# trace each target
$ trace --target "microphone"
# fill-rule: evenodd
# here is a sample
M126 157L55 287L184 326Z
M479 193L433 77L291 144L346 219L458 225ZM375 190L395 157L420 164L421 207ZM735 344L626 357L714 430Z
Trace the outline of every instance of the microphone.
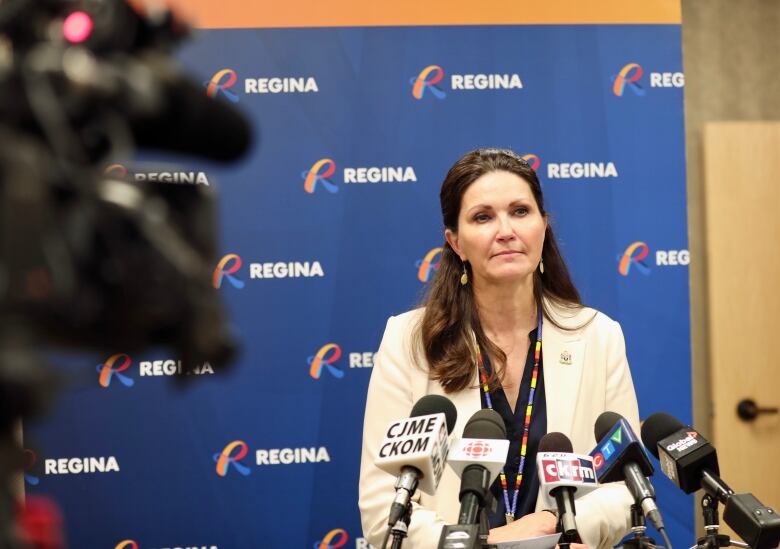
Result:
M445 526L442 530L438 547L442 549L469 549L484 546L489 528L484 512L480 518L480 510L484 509L491 496L490 489L493 480L505 464L510 442L506 438L506 430L502 417L492 409L482 409L473 414L465 426L462 438L453 442L448 462L453 469L461 478L461 485L459 493L460 506L458 524Z
M571 543L582 543L576 524L574 497L575 492L582 494L597 488L596 476L592 459L588 456L574 454L572 444L567 436L557 431L545 434L538 445L537 464L540 474L540 482L545 503L550 507L554 504L558 511L559 524L562 534L560 541Z
M645 516L651 520L656 529L660 532L668 546L670 545L666 537L663 521L655 500L655 492L647 477L653 475L654 469L643 448L628 422L620 414L608 411L602 413L597 419L594 429L595 438L598 442L596 447L590 454L593 458L599 483L625 481L627 486L637 505L640 506Z
M461 503L458 524L477 524L479 510L484 508L490 494L490 486L505 464L510 442L506 438L506 430L503 420L495 410L483 409L473 414L464 427L463 438L453 443L448 462L461 479L459 498Z
M97 58L78 77L94 94L103 99L125 115L137 145L142 148L150 148L190 154L218 161L231 161L240 158L252 145L252 129L246 116L237 108L225 101L209 97L201 85L183 71L177 62L154 51L145 51L133 57L122 57L105 60ZM85 51L78 55L87 56Z
M691 493L701 488L711 497L724 504L723 519L734 531L741 538L753 548L775 548L780 542L780 519L775 510L766 506L751 494L747 493L736 494L720 477L716 450L705 438L692 427L684 425L671 415L664 413L655 413L645 420L641 431L642 441L659 461L664 474L686 493Z
M203 88L181 72L175 65L158 56L146 55L143 59L151 75L149 87L142 91L143 85L135 83L133 91L155 95L156 108L130 115L130 124L138 146L191 154L218 161L231 161L240 158L252 144L252 131L249 121L241 111L227 102L208 97Z
M393 422L389 425L382 443L375 463L378 468L398 477L395 484L396 495L392 504L387 524L392 527L405 514L407 505L418 487L423 491L431 495L435 493L443 472L449 449L448 436L456 422L457 412L453 403L445 397L437 395L426 395L416 402L413 407L409 418Z
M225 101L209 97L201 85L183 71L176 61L158 52L147 51L131 56L98 57L84 48L72 48L61 51L46 51L47 65L29 70L35 78L44 79L55 75L71 86L66 91L77 97L67 105L67 115L77 120L93 115L98 106L108 108L126 122L137 146L194 155L217 161L230 161L238 159L249 150L253 140L251 124L242 111ZM14 116L36 128L38 124L32 101L24 96L20 104L12 106ZM94 138L82 144L93 156L100 153L103 141Z

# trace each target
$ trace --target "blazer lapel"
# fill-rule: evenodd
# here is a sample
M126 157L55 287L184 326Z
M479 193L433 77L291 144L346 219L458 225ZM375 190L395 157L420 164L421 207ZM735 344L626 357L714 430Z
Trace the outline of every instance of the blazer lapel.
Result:
M428 373L413 366L411 371L412 397L414 402L426 395L431 394L441 395L451 400L457 411L457 417L455 426L450 436L461 437L464 427L473 414L481 408L481 395L476 372L468 388L461 391L450 394L445 393L440 384L430 379Z
M547 432L555 432L570 433L573 426L575 406L580 396L581 380L585 357L586 345L580 332L567 332L561 330L548 321L543 325L542 353L543 359L543 370L547 416Z

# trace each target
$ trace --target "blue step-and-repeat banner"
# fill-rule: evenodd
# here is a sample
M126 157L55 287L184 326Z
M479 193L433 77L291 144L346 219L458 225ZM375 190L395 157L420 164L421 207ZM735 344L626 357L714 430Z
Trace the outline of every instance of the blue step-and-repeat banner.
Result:
M70 547L95 549L315 547L364 547L356 499L363 410L373 360L388 317L416 306L436 268L444 234L438 203L439 186L450 165L464 152L482 146L508 147L525 156L540 176L554 227L584 300L622 323L642 417L664 410L690 423L691 401L687 227L680 25L652 24L539 25L259 29L204 30L180 51L181 62L220 100L235 102L254 122L257 140L245 161L230 167L177 158L178 168L145 176L217 187L219 196L221 257L213 275L242 343L243 354L229 371L214 371L207 363L182 391L173 384L179 358L163 351L130 356L120 349L110 356L69 360L70 384L49 416L24 434L29 449L26 492L53 496L63 509ZM658 474L655 483L672 542L693 541L693 502Z

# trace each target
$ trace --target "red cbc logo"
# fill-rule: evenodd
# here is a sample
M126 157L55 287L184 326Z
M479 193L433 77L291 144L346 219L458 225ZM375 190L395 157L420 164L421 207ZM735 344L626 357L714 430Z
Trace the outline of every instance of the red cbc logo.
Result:
M463 448L463 452L470 457L477 459L482 458L486 456L491 453L491 448L489 444L483 441L479 440L474 441L470 442Z

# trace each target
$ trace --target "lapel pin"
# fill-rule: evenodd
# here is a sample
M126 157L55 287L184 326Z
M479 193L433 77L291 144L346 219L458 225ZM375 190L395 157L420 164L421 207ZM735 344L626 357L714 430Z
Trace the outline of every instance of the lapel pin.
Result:
M572 363L572 358L571 353L570 353L566 350L565 350L561 352L561 353L559 362L564 365L571 365Z

